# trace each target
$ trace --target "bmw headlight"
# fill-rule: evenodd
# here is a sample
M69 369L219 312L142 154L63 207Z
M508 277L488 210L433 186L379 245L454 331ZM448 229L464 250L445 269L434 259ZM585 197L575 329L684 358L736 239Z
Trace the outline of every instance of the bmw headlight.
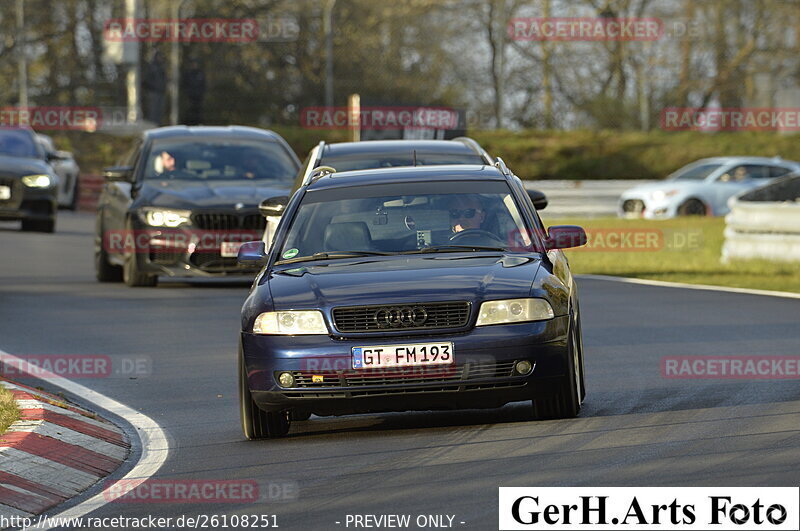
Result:
M253 330L254 334L273 335L305 335L328 334L328 330L325 324L323 316L321 312L317 310L303 310L301 311L282 311L261 313L256 319L254 323Z
M43 174L37 174L33 175L28 175L21 178L22 182L25 186L33 188L45 188L49 187L52 183L52 179L49 175Z
M143 222L150 226L157 227L162 227L175 228L190 223L190 219L191 211L185 210L167 209L159 208L145 207L139 211L139 216Z
M527 298L523 299L516 299L492 301L486 301L481 304L476 326L492 325L496 324L526 322L546 320L550 319L554 317L554 312L551 306L546 300L537 298Z

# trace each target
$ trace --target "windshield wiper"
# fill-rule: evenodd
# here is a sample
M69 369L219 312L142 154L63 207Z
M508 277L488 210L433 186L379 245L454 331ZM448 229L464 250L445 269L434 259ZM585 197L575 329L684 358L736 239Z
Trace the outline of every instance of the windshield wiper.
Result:
M369 251L333 251L331 252L318 252L311 255L298 257L276 261L276 265L299 262L314 261L341 258L351 258L369 256L384 256L396 253Z
M399 254L416 254L442 252L457 252L466 250L483 251L506 252L508 249L498 247L471 245L442 245L438 246L428 246L417 250L407 251Z

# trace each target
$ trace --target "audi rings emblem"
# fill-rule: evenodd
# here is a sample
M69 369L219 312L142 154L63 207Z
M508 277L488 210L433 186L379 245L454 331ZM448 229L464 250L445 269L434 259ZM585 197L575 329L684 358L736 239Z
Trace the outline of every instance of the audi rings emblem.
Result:
M373 315L373 319L379 328L406 328L422 326L426 321L428 317L428 313L423 307L417 306L414 307L407 306L403 307L387 307L378 309Z

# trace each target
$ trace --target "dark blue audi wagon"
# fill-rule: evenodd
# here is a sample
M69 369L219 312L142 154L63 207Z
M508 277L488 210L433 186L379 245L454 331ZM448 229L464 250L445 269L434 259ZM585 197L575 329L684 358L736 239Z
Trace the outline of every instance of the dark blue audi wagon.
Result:
M239 251L239 261L264 264L243 306L239 366L240 409L244 434L250 440L287 435L292 420L317 415L337 415L369 412L500 407L509 402L531 401L534 418L564 418L577 416L585 394L578 290L561 249L586 244L586 234L580 227L562 226L545 229L520 180L502 166L459 165L378 169L316 174L292 196L281 218L272 247L266 252L263 242L246 242Z

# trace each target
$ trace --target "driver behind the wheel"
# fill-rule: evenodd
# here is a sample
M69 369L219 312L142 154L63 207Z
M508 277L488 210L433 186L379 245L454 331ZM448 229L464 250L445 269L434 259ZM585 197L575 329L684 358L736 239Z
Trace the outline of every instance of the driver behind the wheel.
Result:
M486 217L486 213L480 199L473 195L458 195L449 202L449 213L452 232L457 233L471 229L481 229Z

